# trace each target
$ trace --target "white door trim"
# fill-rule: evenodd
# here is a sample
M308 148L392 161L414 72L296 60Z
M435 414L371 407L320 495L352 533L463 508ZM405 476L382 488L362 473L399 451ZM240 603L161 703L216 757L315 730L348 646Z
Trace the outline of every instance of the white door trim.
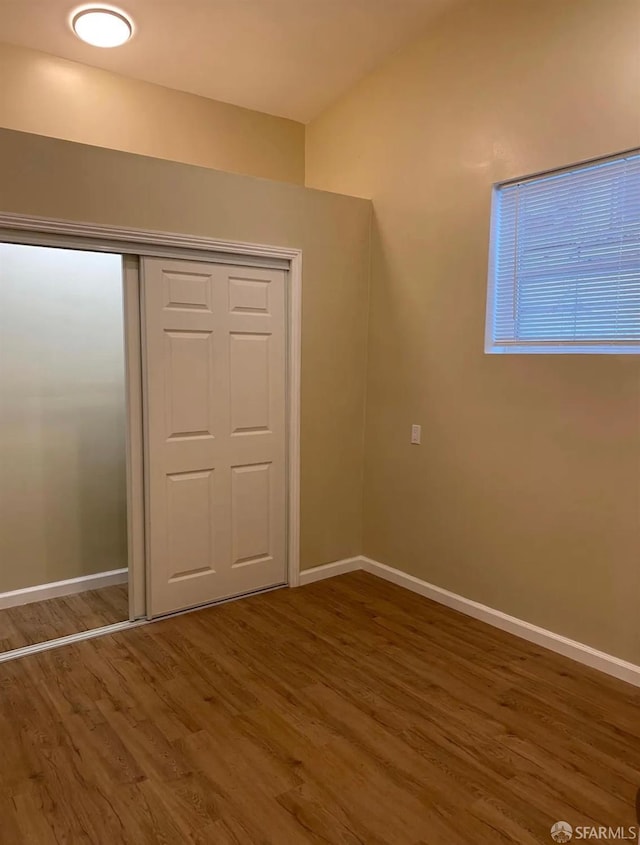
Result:
M288 489L287 493L288 567L288 584L292 587L299 585L300 557L300 385L301 351L302 285L302 250L295 248L233 241L140 229L128 228L7 213L0 213L0 241L45 246L53 246L136 255L145 255L259 265L288 269L287 359L288 395L287 423L288 435Z
M157 231L78 222L7 213L0 213L0 241L38 245L61 246L61 238L65 239L67 246L81 249L161 257L172 257L197 260L199 252L204 260L228 263L250 263L257 258L261 266L271 266L286 270L286 263L292 261L301 251L297 249L242 242L236 242L204 237ZM224 254L223 258L217 256Z

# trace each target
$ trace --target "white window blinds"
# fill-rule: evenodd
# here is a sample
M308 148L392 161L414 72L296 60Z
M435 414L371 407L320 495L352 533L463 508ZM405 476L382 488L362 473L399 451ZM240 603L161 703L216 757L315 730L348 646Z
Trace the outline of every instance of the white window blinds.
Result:
M640 152L540 177L496 187L492 207L492 236L486 343L486 352L580 352L603 353L640 352Z

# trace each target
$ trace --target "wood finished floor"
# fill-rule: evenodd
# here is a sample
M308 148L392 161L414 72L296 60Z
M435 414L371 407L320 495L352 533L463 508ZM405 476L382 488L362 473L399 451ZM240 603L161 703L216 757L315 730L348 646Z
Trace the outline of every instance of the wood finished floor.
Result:
M634 825L634 795L640 783L640 691L365 574L354 573L294 590L277 591L0 665L0 843L18 843L232 845L329 843L333 845L447 845L489 843L551 843L549 828L559 818L574 824Z
M127 584L123 584L29 604L0 610L0 652L22 647L126 620L129 616Z

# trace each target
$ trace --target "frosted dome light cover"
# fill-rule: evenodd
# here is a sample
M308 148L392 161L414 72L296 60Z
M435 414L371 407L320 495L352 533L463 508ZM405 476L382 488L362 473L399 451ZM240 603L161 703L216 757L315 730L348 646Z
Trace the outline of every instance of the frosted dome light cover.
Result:
M72 28L76 35L82 40L90 45L102 48L109 48L120 46L128 41L132 36L133 28L129 19L122 12L106 8L86 8L75 14L72 20Z

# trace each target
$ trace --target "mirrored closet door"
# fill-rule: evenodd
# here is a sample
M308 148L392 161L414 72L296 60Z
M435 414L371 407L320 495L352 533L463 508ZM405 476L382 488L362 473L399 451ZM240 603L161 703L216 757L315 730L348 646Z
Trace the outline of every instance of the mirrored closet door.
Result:
M128 582L126 450L127 427L123 300L122 255L3 243L0 247L0 651L5 652L129 619Z

